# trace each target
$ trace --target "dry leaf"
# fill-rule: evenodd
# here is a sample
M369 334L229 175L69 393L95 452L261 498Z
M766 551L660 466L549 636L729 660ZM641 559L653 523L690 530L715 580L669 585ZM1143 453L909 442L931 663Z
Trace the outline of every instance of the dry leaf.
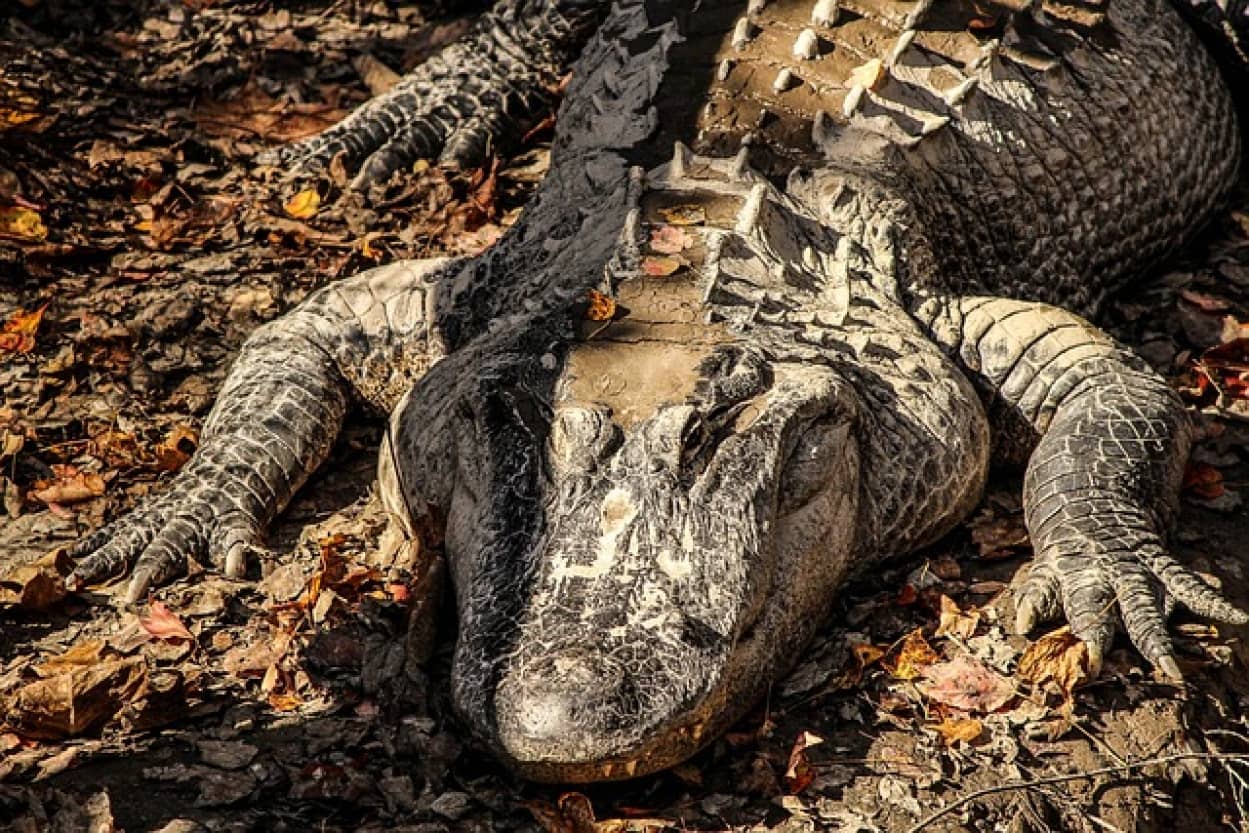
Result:
M990 713L997 710L1014 696L1014 687L1010 680L969 656L963 655L950 661L932 664L922 669L920 673L924 680L920 690L929 699L965 712Z
M1087 645L1072 634L1069 626L1064 626L1042 637L1028 647L1021 658L1016 673L1020 679L1039 685L1052 680L1066 699L1070 699L1074 688L1089 678L1089 658Z
M960 741L969 743L977 739L983 732L983 725L980 720L969 718L956 718L946 717L941 723L930 726L942 739L944 743L948 746Z
M852 70L848 78L849 86L860 86L874 91L879 86L886 76L886 70L883 61L879 59L872 59Z
M647 275L653 277L664 277L669 276L681 269L684 264L680 259L668 256L647 256L642 259L642 271Z
M943 594L940 597L940 615L939 624L934 634L935 637L946 636L955 636L966 639L973 636L980 619L980 612L974 609L964 612L958 606L951 598Z
M616 313L617 306L615 300L611 297L590 288L588 292L588 306L585 316L586 320L603 322L612 320Z
M0 351L4 351L23 354L31 352L35 345L35 336L47 306L46 304L37 309L29 312L21 310L16 311L0 328Z
M1183 489L1186 494L1204 500L1212 500L1221 496L1226 492L1221 472L1212 466L1204 463L1191 462L1185 472L1183 482Z
M884 661L885 666L895 678L903 680L916 679L924 667L938 661L940 657L929 645L923 635L921 629L917 628L909 633L901 642L896 656Z
M34 668L35 672L41 677L48 678L63 674L69 673L77 668L94 666L103 660L106 648L106 644L103 640L93 639L74 644L62 653L49 659Z
M658 212L665 221L675 226L691 226L704 224L706 220L706 213L703 206L694 204L688 204L661 208Z
M48 231L39 214L32 209L20 206L6 206L0 208L0 235L7 235L35 241L41 241L47 238Z
M141 617L139 621L143 629L155 639L172 642L193 641L193 636L176 614L171 611L163 602L153 600L149 606L147 617Z
M791 749L785 779L787 788L791 794L797 794L809 787L815 777L815 772L809 761L806 750L824 742L823 738L808 731L800 732Z
M653 251L663 254L677 254L690 246L692 242L691 237L678 225L660 225L651 229L650 234L649 246Z
M33 682L23 687L8 701L4 721L9 728L24 737L53 740L79 735L110 719L142 692L147 679L147 666L142 658L136 657L71 667L66 673Z
M52 482L40 481L43 485L31 492L31 496L47 505L67 505L85 501L103 495L106 487L103 477L97 473L80 471L68 466L54 466L54 471L60 468L58 480Z
M317 191L311 187L296 194L285 203L284 208L287 215L293 219L304 220L314 217L319 209L320 197Z
M159 471L172 472L179 470L190 458L198 446L198 432L193 428L183 425L177 425L172 429L155 449L156 467Z

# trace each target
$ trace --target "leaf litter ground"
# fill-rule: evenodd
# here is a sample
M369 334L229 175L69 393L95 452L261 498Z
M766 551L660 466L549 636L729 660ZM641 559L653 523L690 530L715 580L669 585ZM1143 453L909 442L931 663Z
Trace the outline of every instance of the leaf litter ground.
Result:
M483 250L513 221L547 164L541 131L512 157L453 178L421 164L368 200L341 194L342 173L298 186L271 180L251 162L258 150L322 129L402 71L463 31L467 23L379 3L157 2L26 0L0 20L0 700L0 828L18 830L391 830L416 831L911 830L1216 830L1243 826L1248 774L1244 633L1182 618L1175 632L1188 687L1159 683L1129 649L1113 650L1099 679L1089 681L1084 647L1061 629L1027 640L1007 634L1010 583L1029 553L1014 474L1003 471L970 524L920 558L848 587L823 635L758 709L686 765L626 784L572 790L516 782L462 732L445 702L450 634L408 627L426 578L393 557L370 488L379 427L367 414L354 417L334 457L277 524L271 540L276 557L240 583L200 571L127 611L106 587L67 597L57 547L132 506L187 461L229 360L247 334L331 279L398 258ZM1191 404L1202 439L1189 471L1177 550L1245 603L1246 489L1249 469L1249 193L1241 193L1196 248L1114 305L1111 326L1170 378ZM684 268L685 215L654 231L650 268L660 276ZM590 298L587 316L607 315L606 300Z

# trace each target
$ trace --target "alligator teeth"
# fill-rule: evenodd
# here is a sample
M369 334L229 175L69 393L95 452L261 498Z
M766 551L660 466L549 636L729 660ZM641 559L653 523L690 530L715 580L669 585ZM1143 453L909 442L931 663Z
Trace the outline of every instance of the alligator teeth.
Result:
M751 233L758 225L767 191L767 184L759 182L752 186L737 216L735 227L736 232L743 235Z
M696 744L700 741L706 729L706 722L701 722L691 727L691 735L692 739Z
M731 40L731 44L734 49L740 50L746 47L753 37L753 26L747 17L742 17L736 23Z
M798 80L790 68L783 68L777 75L772 85L775 93L782 93L797 85Z
M949 106L957 106L962 104L977 85L979 80L975 77L968 77L957 85L941 94L944 100Z
M768 0L749 0L747 10L747 14L751 15L755 15L761 12L766 7Z
M749 143L743 142L742 146L734 157L732 163L729 173L730 178L737 181L740 181L745 179L749 170Z
M625 772L630 778L635 774L638 765L636 760L631 760L624 765Z
M612 774L614 767L611 763L605 763L601 768L602 773L604 778L610 778Z
M858 109L865 92L865 87L861 85L855 85L846 97L843 104L843 114L848 118L852 117Z
M720 62L717 72L717 78L721 83L727 80L735 63L730 59L726 58Z
M839 11L838 0L817 0L811 14L811 21L814 25L826 27L832 27L836 22Z
M818 57L819 45L818 38L813 30L805 27L799 34L794 43L792 51L795 58L802 60L810 60Z

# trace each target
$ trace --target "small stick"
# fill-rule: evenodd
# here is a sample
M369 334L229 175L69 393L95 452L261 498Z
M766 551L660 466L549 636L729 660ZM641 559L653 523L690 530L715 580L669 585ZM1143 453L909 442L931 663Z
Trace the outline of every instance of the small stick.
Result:
M1083 772L1008 783L979 789L964 795L948 805L926 817L909 829L906 833L917 833L952 812L984 796L1013 790L1028 789L1123 772L1183 760L1206 760L1249 763L1249 753L1179 753L1115 765Z

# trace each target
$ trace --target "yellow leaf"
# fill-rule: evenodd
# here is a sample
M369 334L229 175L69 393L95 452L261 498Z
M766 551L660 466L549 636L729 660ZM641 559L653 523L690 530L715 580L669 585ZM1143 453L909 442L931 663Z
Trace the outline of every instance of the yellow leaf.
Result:
M872 59L852 70L849 76L849 86L860 86L874 91L882 82L886 75L884 63L879 59Z
M980 618L980 612L973 609L966 612L961 611L957 604L943 593L940 598L940 622L933 636L955 636L965 639L973 637Z
M320 202L320 196L315 189L310 188L299 192L289 199L284 206L287 215L295 219L308 219L316 215Z
M0 209L0 233L19 237L30 240L45 240L49 231L36 211L20 206L7 206Z

